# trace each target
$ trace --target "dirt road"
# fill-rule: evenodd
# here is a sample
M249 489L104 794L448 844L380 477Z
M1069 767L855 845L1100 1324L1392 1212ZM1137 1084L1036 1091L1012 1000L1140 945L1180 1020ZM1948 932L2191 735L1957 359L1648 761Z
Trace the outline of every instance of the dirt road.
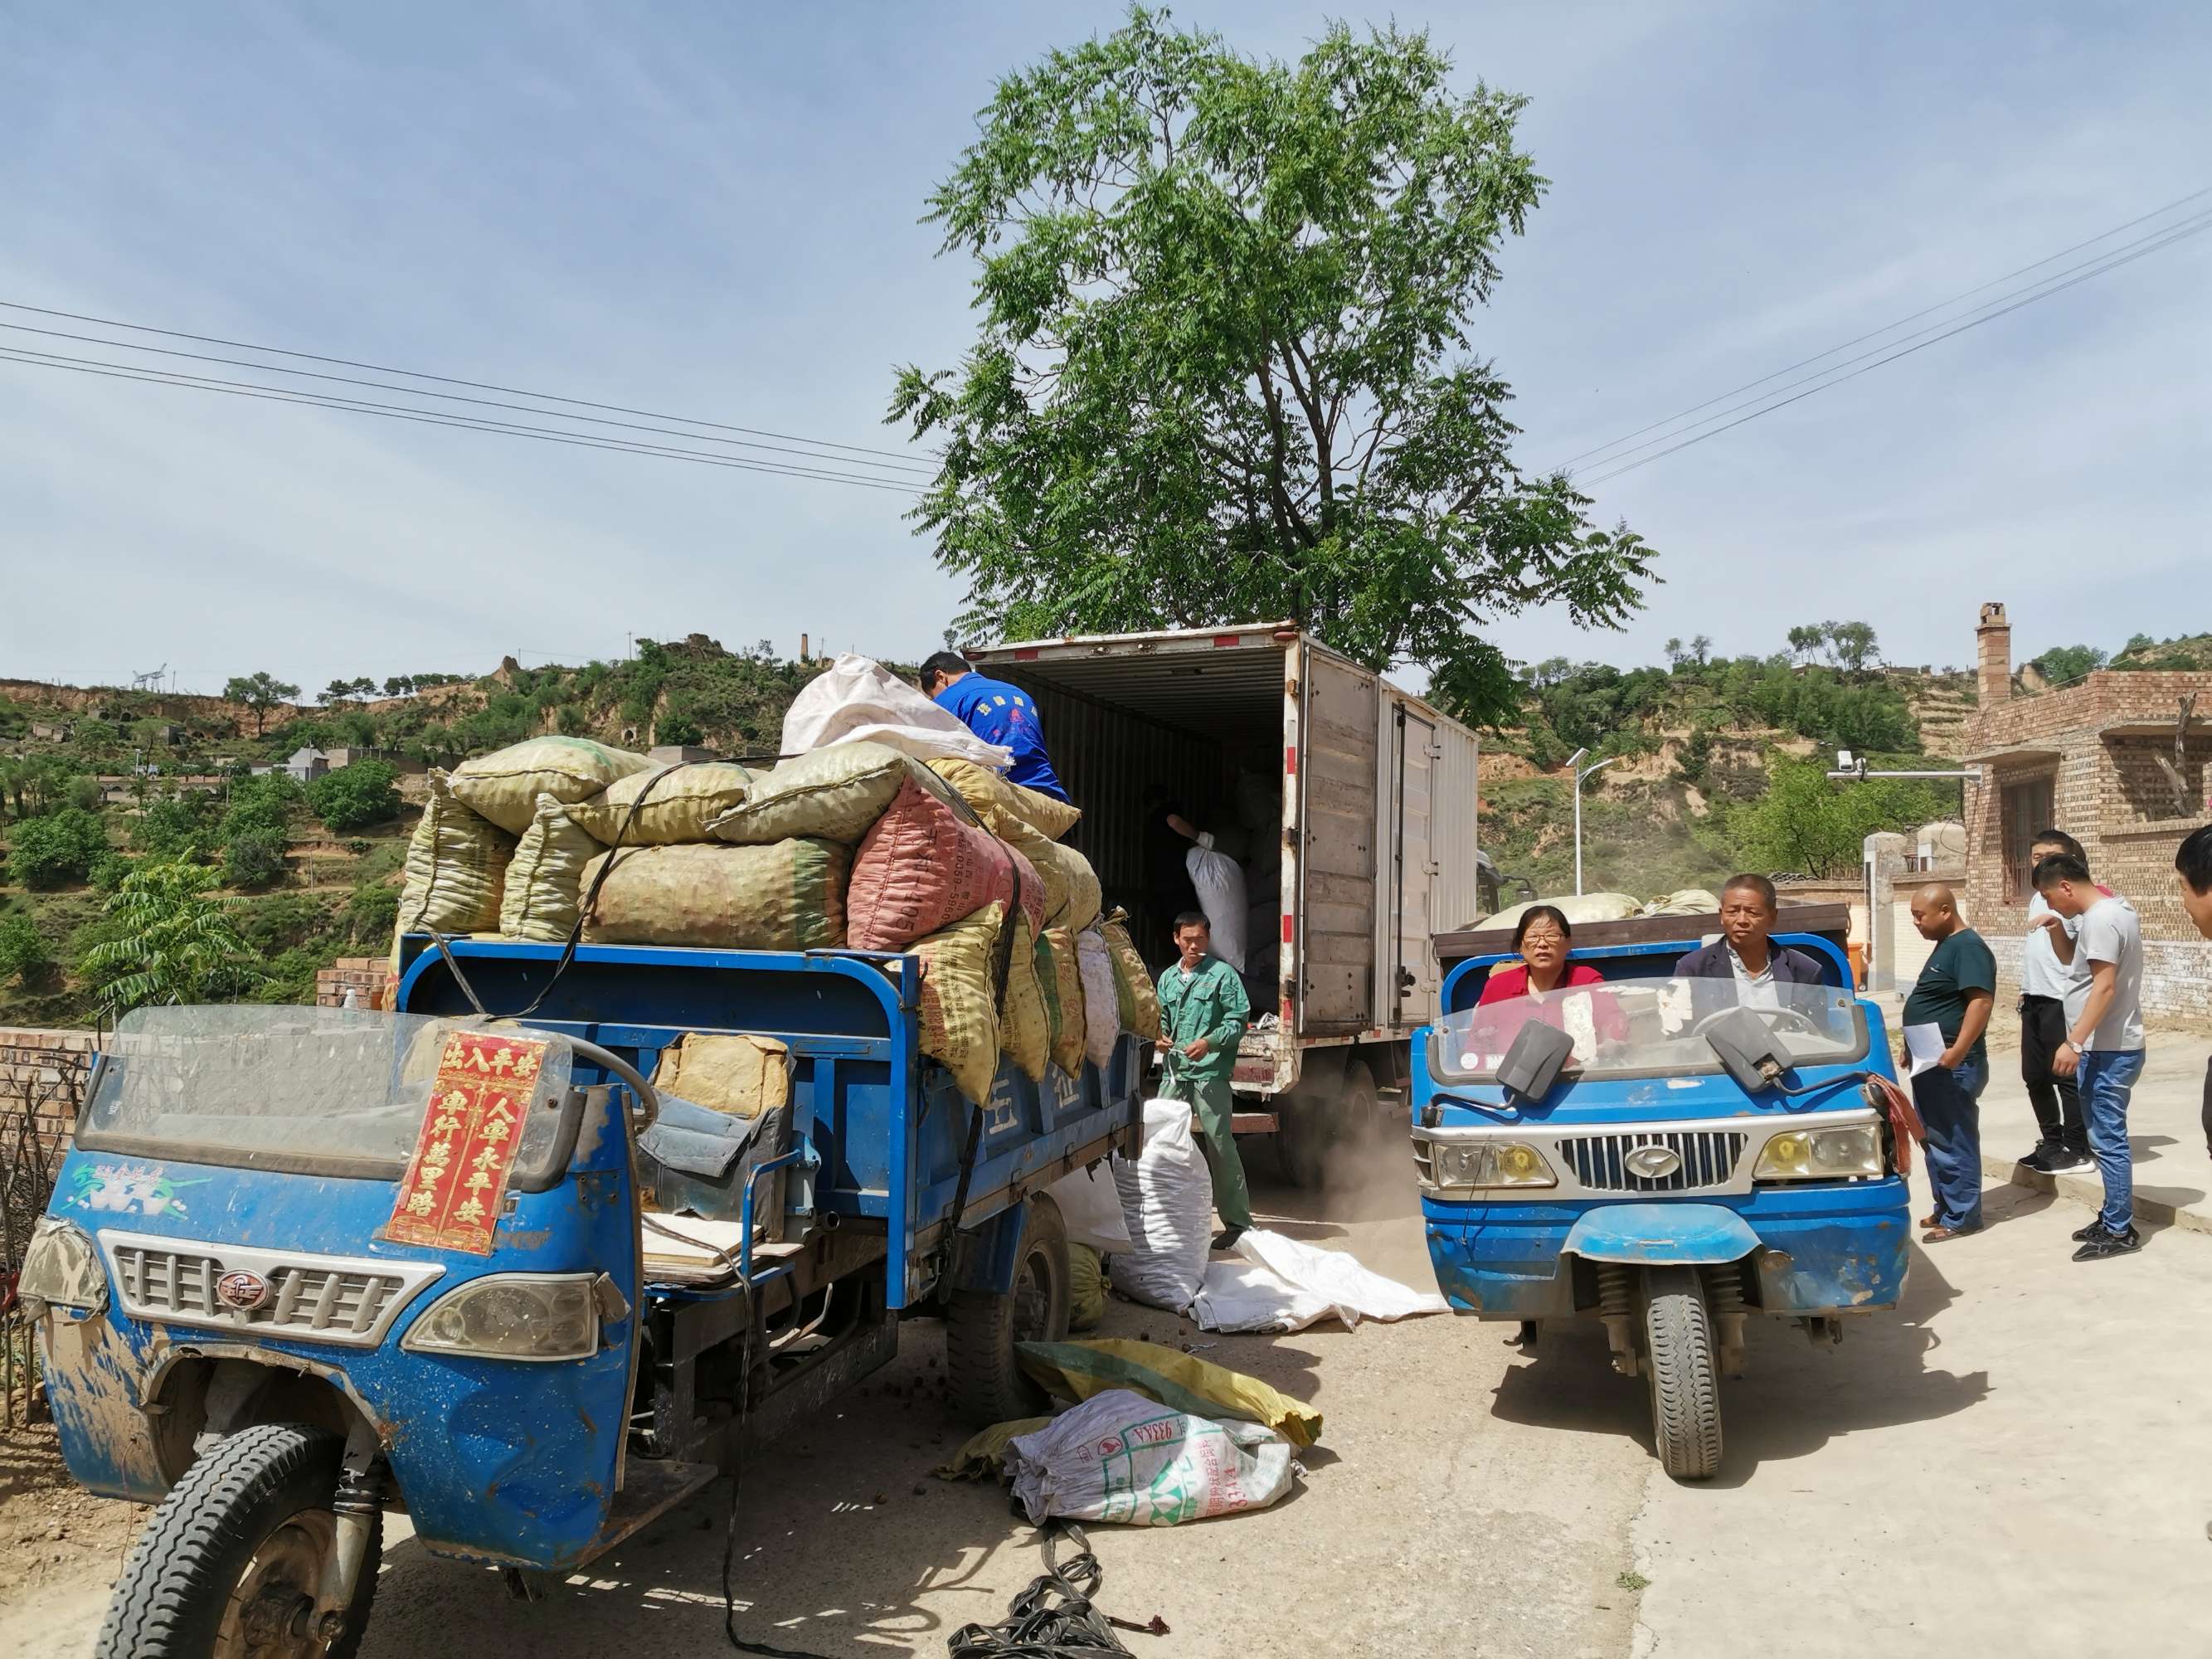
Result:
M1108 1332L1191 1343L1319 1407L1327 1425L1296 1496L1272 1511L1158 1531L1097 1529L1106 1609L1137 1621L1164 1616L1170 1638L1127 1637L1134 1652L1164 1659L1437 1653L1557 1656L1856 1654L1876 1632L1901 1651L2201 1654L2212 1510L2212 1431L2201 1405L2212 1336L2197 1316L2212 1286L2212 1237L2167 1231L2136 1258L2076 1267L2063 1235L2087 1212L2041 1196L1991 1190L1989 1232L1917 1255L1905 1308L1817 1352L1786 1327L1753 1327L1750 1377L1727 1388L1728 1468L1709 1486L1674 1487L1654 1471L1642 1387L1610 1375L1594 1331L1548 1334L1534 1359L1505 1346L1500 1328L1444 1318L1272 1337L1207 1337L1165 1316L1117 1304ZM745 1475L734 1584L744 1635L824 1655L941 1654L949 1632L997 1617L1038 1570L1033 1534L996 1487L940 1483L928 1474L965 1436L936 1400L942 1352L933 1328L917 1324L900 1364ZM720 1574L728 1487L720 1485L541 1604L511 1603L493 1574L434 1561L409 1539L389 1547L363 1659L439 1654L581 1659L622 1650L684 1659L723 1654ZM0 1502L0 1551L58 1553L27 1581L0 1574L0 1651L82 1656L96 1628L130 1519L79 1499L54 1543L46 1511ZM1260 1187L1263 1224L1355 1255L1410 1284L1430 1283L1409 1182L1399 1178L1362 1200L1315 1201Z

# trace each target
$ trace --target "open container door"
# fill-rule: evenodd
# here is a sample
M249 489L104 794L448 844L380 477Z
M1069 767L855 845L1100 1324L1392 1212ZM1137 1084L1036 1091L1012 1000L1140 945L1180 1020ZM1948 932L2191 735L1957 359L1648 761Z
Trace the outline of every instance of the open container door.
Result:
M1393 755L1389 839L1391 902L1384 931L1385 957L1391 968L1384 986L1385 1024L1399 1030L1425 1023L1436 1013L1440 974L1433 947L1435 884L1438 871L1433 834L1437 763L1441 756L1437 722L1403 698L1393 700L1390 722Z
M1306 641L1300 684L1300 844L1298 861L1297 1030L1301 1037L1355 1036L1377 1024L1376 942L1380 683L1376 675Z

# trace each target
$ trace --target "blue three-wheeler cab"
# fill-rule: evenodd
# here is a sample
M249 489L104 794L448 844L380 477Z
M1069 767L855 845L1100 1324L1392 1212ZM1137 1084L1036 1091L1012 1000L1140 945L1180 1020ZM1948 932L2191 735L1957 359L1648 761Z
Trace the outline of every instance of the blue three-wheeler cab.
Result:
M1774 941L1810 953L1823 965L1825 983L1761 986L1757 1006L1741 1002L1735 980L1674 978L1674 966L1699 939L1661 937L1574 952L1603 974L1603 984L1480 1004L1490 970L1514 958L1494 950L1459 961L1445 979L1440 1018L1416 1037L1413 1136L1428 1244L1440 1289L1458 1312L1530 1327L1577 1317L1602 1321L1617 1371L1648 1378L1656 1449L1669 1474L1685 1480L1714 1475L1723 1455L1718 1379L1741 1372L1746 1321L1754 1314L1799 1322L1814 1336L1839 1340L1848 1318L1894 1308L1907 1275L1909 1200L1894 1094L1876 1079L1895 1080L1879 1010L1853 992L1848 963L1830 939L1789 933Z

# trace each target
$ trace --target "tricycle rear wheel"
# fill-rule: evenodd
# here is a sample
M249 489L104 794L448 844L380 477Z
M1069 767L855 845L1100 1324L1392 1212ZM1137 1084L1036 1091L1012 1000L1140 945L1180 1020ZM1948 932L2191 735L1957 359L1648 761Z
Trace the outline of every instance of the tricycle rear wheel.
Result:
M1711 1319L1699 1276L1695 1267L1649 1267L1644 1273L1646 1359L1656 1447L1665 1471L1675 1480L1704 1480L1719 1472L1723 1444L1716 1347Z
M95 1659L351 1659L361 1644L374 1591L380 1549L381 1514L375 1514L356 1589L341 1631L326 1641L315 1611L316 1590L336 1545L337 1522L333 1507L344 1442L329 1431L295 1424L261 1424L228 1436L198 1460L155 1510L125 1561L94 1650Z
M946 1361L952 1407L978 1427L1042 1413L1048 1407L1048 1397L1018 1367L1014 1351L1017 1341L1060 1341L1069 1331L1072 1283L1069 1245L1058 1206L1050 1197L1038 1194L1027 1200L1027 1217L1010 1291L956 1288L945 1297Z

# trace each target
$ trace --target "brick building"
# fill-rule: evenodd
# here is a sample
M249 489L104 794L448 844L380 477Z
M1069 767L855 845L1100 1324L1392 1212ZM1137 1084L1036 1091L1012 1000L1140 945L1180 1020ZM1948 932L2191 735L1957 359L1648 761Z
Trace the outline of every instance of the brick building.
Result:
M2016 691L2005 607L1983 605L1977 633L1978 707L1966 724L1966 763L1980 769L1981 781L1968 791L1967 917L1996 951L2008 996L2027 924L2029 842L2036 830L2053 824L2079 839L2099 879L2127 897L2141 915L2145 945L2145 1004L2152 1013L2204 1021L2212 1005L2212 943L2200 939L2179 905L2172 861L2179 842L2212 813L2212 672L2095 672L2076 684L2030 696ZM2197 698L2177 764L2175 746L2184 698Z

